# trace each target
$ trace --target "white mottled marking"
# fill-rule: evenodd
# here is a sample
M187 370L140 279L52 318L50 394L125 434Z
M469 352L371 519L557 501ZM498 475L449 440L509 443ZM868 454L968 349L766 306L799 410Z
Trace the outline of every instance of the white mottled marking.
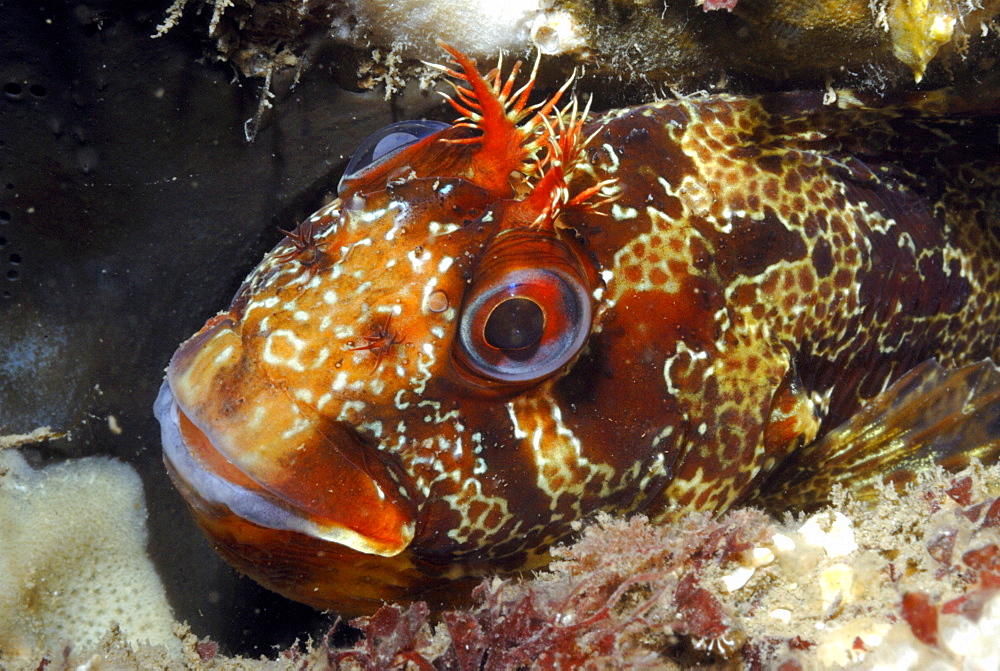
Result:
M233 354L234 348L231 344L219 352L214 360L214 366L220 366L226 362Z

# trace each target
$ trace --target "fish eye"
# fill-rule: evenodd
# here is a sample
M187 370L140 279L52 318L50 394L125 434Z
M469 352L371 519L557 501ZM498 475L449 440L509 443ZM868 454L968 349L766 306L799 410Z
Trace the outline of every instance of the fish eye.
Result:
M432 120L409 120L392 124L377 131L364 140L352 156L338 185L339 193L345 180L355 178L368 169L386 160L403 149L421 140L450 126L448 123Z
M514 351L523 350L535 345L540 341L544 331L545 322L543 309L531 299L516 296L504 299L494 307L487 318L483 331L483 337L487 344L496 349Z
M511 271L484 287L476 287L462 315L459 330L458 346L464 362L480 375L504 382L522 382L538 380L552 374L572 359L582 346L591 329L591 305L586 288L581 282L559 271L535 268L524 268Z

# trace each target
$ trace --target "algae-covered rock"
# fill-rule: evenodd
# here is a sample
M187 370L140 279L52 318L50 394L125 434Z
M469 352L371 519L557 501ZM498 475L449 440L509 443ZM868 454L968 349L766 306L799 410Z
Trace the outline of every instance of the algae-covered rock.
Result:
M524 58L535 50L560 59L548 70L553 78L565 77L573 67L606 80L621 79L643 83L648 93L668 87L688 91L729 82L746 91L831 84L881 89L912 86L926 79L936 86L972 81L991 69L997 56L996 22L1000 1L966 2L959 0L622 0L518 0L500 3L477 0L346 0L175 0L158 32L170 31L193 5L202 8L217 57L232 61L245 75L258 76L320 62L321 44L338 44L354 50L350 56L339 50L334 58L342 63L353 58L362 85L388 84L391 90L411 78L426 82L427 72L421 62L441 59L435 40L444 40L473 57L493 59L501 52Z

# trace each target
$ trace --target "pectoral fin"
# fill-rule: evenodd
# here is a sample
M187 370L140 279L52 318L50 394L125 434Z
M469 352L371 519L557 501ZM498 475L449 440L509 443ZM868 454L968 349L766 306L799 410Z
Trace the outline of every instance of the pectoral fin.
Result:
M775 511L815 508L828 502L832 486L841 485L858 497L869 498L877 494L876 484L884 480L901 487L913 481L919 471L937 463L950 470L959 470L975 458L987 463L995 462L1000 454L1000 369L990 359L948 371L932 359L920 364L867 404L853 417L813 443L798 450L761 482L750 501Z

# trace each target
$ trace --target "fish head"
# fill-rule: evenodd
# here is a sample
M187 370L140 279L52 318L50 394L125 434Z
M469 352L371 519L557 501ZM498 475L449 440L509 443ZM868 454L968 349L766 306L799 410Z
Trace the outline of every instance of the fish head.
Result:
M408 599L451 579L498 567L530 568L536 545L552 537L550 514L516 502L537 488L533 471L517 466L532 439L511 417L510 401L543 391L578 355L591 333L599 275L577 235L557 222L564 206L583 207L592 190L572 202L565 184L583 116L561 141L546 117L555 102L539 110L525 107L530 87L511 95L511 80L487 83L462 54L454 54L463 70L455 104L466 115L463 123L407 122L387 127L361 145L339 185L338 198L287 234L246 279L232 303L179 348L171 360L157 405L168 469L216 548L236 567L278 592L318 607L365 613L386 599Z

